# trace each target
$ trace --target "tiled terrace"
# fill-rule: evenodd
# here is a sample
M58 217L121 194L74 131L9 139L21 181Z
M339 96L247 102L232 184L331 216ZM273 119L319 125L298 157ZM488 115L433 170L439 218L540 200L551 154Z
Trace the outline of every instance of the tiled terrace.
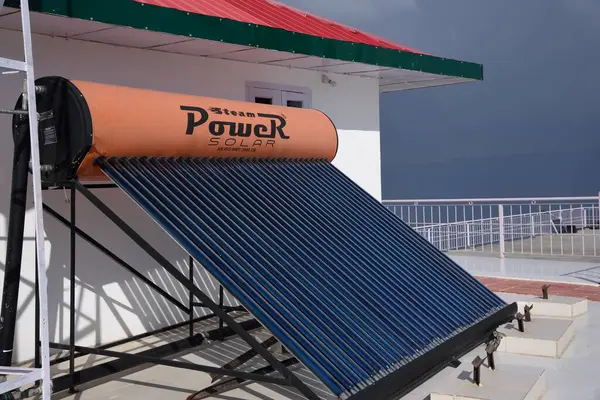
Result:
M550 282L516 279L505 278L483 277L479 276L478 279L491 290L495 292L520 294L525 295L541 295L541 289L544 284L550 285L549 291L550 295L584 298L592 301L596 301L600 302L600 286L565 283Z

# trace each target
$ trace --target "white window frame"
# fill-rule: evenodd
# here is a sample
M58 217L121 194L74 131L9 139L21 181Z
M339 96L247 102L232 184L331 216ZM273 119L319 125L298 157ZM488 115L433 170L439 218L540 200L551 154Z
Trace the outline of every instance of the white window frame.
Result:
M300 95L303 102L304 108L312 108L312 92L310 88L290 85L272 83L252 81L248 81L246 84L246 101L254 102L252 94L255 90L261 90L279 91L280 95L278 98L283 106L284 100L287 98L286 93L290 93L293 98Z

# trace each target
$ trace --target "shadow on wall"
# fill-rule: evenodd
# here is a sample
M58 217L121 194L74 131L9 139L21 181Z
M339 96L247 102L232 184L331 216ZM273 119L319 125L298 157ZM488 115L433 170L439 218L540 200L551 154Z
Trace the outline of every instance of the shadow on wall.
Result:
M94 334L94 346L106 341L101 332L118 327L126 337L144 331L153 330L186 320L190 317L123 268L109 259L97 249L82 239L77 239L76 263L77 295L76 300L77 330L78 340ZM113 227L113 223L92 206L83 196L77 195L77 225L186 306L189 300L189 292L152 259L144 253L125 235ZM189 275L188 257L144 212L118 189L96 190L98 197L124 218L141 234L185 275ZM70 260L69 229L50 216L47 220L47 235L53 246L49 272L49 287L58 287L67 284ZM218 285L198 263L194 263L194 274L197 285L214 300L218 300ZM63 194L54 192L49 197L48 204L64 216L68 215L70 204L66 203ZM53 289L54 298L50 298L50 304L55 307L52 313L58 316L67 313L63 298L58 298L59 292ZM63 332L68 332L68 317L53 319L60 328L58 340L65 341L69 338ZM94 322L94 326L86 328L85 317L81 309L94 312L88 319ZM230 305L235 301L228 295L225 303ZM195 316L204 315L203 309L196 309ZM92 297L91 301L85 301L84 296ZM89 303L95 303L94 311Z
M119 265L114 262L89 243L78 237L76 241L75 329L76 343L85 346L95 346L188 320L189 316ZM186 306L189 301L189 292L124 234L79 193L76 198L77 212L76 219L78 227L87 233ZM47 267L50 335L52 341L68 344L69 340L70 260L70 230L49 214L45 213L45 228L49 263ZM185 276L189 275L188 255L174 242L132 201L118 189L95 190L97 196L114 210L180 270ZM14 361L30 360L33 356L34 289L33 260L34 246L31 192L29 193L24 252L15 349L22 348L21 354L15 353ZM44 202L68 220L70 213L70 191L44 191ZM218 301L218 284L198 263L194 263L195 283L215 301ZM3 169L0 175L4 187L10 187L10 170ZM8 210L9 194L0 200L0 209ZM225 291L225 305L239 304ZM196 308L195 316L205 315L205 309ZM5 248L6 236L0 239Z

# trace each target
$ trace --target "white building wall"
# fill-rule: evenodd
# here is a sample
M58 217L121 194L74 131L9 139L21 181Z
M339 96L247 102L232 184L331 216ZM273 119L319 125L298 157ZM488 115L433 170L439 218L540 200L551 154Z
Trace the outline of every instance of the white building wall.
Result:
M40 36L34 36L34 45L36 76L58 75L70 78L174 92L239 100L245 100L247 80L309 87L312 92L312 106L323 111L330 116L338 128L340 143L335 165L375 197L381 199L379 111L379 95L376 81L339 75L330 75L338 84L334 87L323 84L319 72L292 70L285 68L139 50L100 44ZM83 240L77 239L76 341L79 345L91 346L112 341L185 320L187 316ZM77 196L77 225L184 303L188 302L187 290L174 281L82 197ZM49 288L50 332L52 341L67 343L69 339L69 231L46 213L46 238ZM33 356L34 320L33 284L34 280L34 226L30 199L26 223L19 311L14 361L30 360ZM187 274L187 255L119 189L106 189L95 192L170 260ZM13 147L10 116L0 115L0 244L1 280L3 275L9 207ZM12 76L0 76L0 108L12 108L21 89L21 80ZM3 57L22 58L20 34L0 29L0 50ZM44 192L46 203L68 218L69 212L68 193L62 191ZM196 274L200 285L216 299L217 285L197 268Z

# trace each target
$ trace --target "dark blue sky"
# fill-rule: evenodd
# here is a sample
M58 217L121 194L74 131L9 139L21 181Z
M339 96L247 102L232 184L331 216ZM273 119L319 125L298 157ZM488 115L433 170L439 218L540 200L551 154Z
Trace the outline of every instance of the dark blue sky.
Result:
M600 164L600 0L534 0L528 1L430 0L282 0L287 3L434 54L484 64L484 82L387 94L382 95L381 110L383 189L383 198L548 196L595 195L600 189L600 183L596 176Z

